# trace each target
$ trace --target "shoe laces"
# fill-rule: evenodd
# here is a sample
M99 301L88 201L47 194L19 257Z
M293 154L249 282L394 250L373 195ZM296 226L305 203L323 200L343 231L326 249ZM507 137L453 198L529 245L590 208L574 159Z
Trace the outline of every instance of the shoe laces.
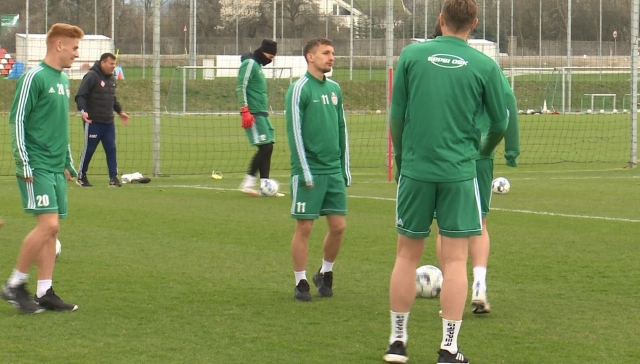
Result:
M63 302L61 298L57 296L52 288L51 288L46 292L45 296L48 296L51 301L58 302Z

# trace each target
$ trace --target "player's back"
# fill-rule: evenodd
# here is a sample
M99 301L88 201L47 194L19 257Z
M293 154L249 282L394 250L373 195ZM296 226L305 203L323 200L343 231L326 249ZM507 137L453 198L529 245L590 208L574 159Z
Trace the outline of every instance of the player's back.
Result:
M405 72L406 107L403 137L402 174L416 179L437 182L450 182L470 179L475 176L475 158L479 145L478 131L476 129L476 120L483 104L487 102L487 96L499 98L489 101L495 114L498 106L503 109L499 118L506 119L506 110L501 82L496 86L497 77L503 77L499 68L493 60L469 46L465 40L456 37L444 36L428 42L410 45L403 50L399 72Z

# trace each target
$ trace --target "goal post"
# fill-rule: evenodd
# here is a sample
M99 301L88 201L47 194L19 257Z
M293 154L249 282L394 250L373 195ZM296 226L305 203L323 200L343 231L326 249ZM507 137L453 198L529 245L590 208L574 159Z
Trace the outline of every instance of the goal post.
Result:
M580 112L588 112L588 110L595 112L599 110L602 112L617 112L617 94L603 93L588 93L582 95L581 102L581 107ZM588 106L588 109L585 109L585 99ZM594 108L598 105L599 109Z
M629 156L630 124L630 115L623 111L631 104L629 95L631 67L558 67L553 69L545 68L515 68L504 71L513 83L520 115L521 155L518 159L521 164L572 163L624 163ZM500 148L496 160L497 164L503 159ZM624 107L619 103L622 99Z

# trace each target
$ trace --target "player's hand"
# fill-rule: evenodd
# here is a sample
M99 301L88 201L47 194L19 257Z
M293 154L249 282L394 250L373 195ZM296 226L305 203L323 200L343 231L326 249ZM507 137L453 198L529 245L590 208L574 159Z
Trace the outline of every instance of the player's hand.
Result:
M73 179L73 177L68 169L65 168L64 171L65 177L66 175L66 180L68 181L72 181Z
M245 130L252 127L255 121L255 119L253 115L251 115L247 106L244 106L241 108L242 126Z
M130 117L124 112L120 112L119 115L121 121L123 125L127 126L129 125Z
M26 177L28 178L22 177L18 177L21 181L28 182L33 182L33 177Z
M89 117L88 113L84 111L81 112L81 113L83 121L86 123L91 124L92 122L92 121Z

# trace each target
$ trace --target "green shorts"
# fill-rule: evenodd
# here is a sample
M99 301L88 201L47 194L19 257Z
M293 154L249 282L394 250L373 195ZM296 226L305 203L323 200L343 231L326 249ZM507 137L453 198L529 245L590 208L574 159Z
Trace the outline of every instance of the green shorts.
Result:
M290 190L292 198L291 216L295 219L304 220L316 219L320 216L329 215L347 215L346 185L341 172L327 175L313 175L314 184L312 188L307 188L303 177L296 175L291 176Z
M457 182L428 182L415 180L405 176L400 176L396 202L396 226L398 233L413 238L424 238L429 236L435 210L438 209L438 227L441 235L449 237L465 237L482 234L480 202L476 178L470 180Z
M36 169L32 171L33 177L33 182L28 182L18 179L18 184L21 196L23 207L26 213L39 214L54 213L58 213L60 218L66 218L68 209L67 204L67 181L64 173L57 173Z
M486 158L488 159L480 159L476 160L476 168L478 185L481 205L482 217L486 217L490 209L491 197L491 186L493 179L493 159Z
M255 146L273 143L275 142L275 132L273 127L268 117L264 116L254 115L255 121L251 128L245 129L245 131L251 145Z

